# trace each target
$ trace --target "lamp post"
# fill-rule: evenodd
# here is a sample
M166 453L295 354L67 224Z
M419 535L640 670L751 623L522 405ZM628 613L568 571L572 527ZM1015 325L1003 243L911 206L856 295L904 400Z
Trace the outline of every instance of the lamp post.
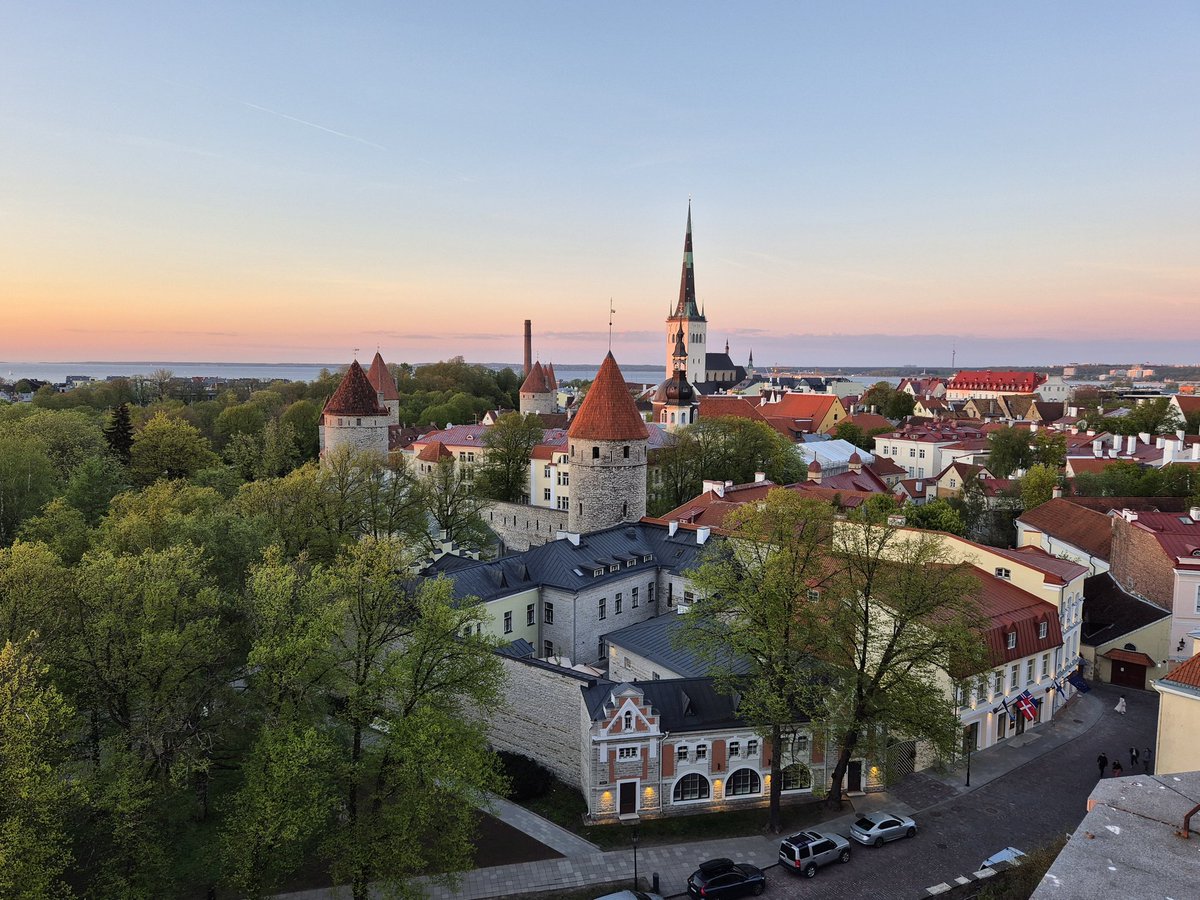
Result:
M636 825L631 828L631 841L633 853L634 876L633 883L633 889L636 891L639 887L639 882L637 856L637 852L639 840L638 829Z
M971 758L974 747L968 743L967 752L966 781L965 787L970 787L971 769Z

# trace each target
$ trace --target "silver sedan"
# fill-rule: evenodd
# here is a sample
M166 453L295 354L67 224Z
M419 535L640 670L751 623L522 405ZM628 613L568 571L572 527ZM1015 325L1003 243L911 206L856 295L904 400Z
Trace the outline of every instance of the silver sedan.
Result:
M904 837L915 837L918 828L912 818L884 811L863 815L850 827L850 837L865 845L880 846L885 842Z

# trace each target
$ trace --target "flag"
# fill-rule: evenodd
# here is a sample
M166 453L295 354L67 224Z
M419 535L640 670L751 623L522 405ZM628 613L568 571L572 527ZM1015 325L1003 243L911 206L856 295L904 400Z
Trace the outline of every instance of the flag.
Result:
M1015 713L1008 703L1006 699L1002 699L1002 705L1005 713L1011 721L1015 723L1016 719Z
M1037 717L1037 705L1034 699L1027 689L1020 694L1015 702L1016 708L1024 717L1028 721L1034 721Z
M1081 693L1085 693L1090 691L1090 687L1082 675L1077 672L1075 672L1067 677L1067 681Z

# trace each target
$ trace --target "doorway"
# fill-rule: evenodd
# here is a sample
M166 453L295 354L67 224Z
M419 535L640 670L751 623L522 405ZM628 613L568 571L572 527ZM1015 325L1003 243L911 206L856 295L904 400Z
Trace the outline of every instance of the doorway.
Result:
M636 813L637 788L637 782L624 782L619 785L619 815L632 815Z
M853 760L849 762L847 772L847 791L852 792L862 792L862 768L863 764L861 760Z

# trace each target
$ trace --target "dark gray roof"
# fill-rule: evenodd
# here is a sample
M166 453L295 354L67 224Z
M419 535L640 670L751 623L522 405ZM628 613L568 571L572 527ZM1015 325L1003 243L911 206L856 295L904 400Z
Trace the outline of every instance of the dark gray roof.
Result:
M626 649L681 676L690 677L701 677L710 674L711 667L709 663L690 648L674 645L683 623L680 614L667 613L607 634L604 639L611 645ZM735 660L729 654L719 664L729 667L734 674L745 674L750 670L746 660Z
M550 586L572 591L624 577L634 570L661 568L677 574L695 566L701 547L697 544L695 532L681 530L671 537L666 526L641 522L615 526L582 535L578 546L568 540L558 540L497 560L476 563L444 573L453 582L455 597L476 596L486 601L541 586ZM620 567L616 572L609 571L614 564Z
M1126 593L1112 578L1110 574L1105 573L1084 579L1084 619L1081 638L1083 644L1094 647L1109 642L1170 615L1166 610Z
M499 648L496 652L503 655L521 659L536 657L536 651L532 644L523 638L519 638L506 645Z
M673 733L693 731L743 727L749 723L737 712L739 700L737 696L719 692L711 678L684 678L637 682L634 686L639 689L660 718L660 730ZM626 685L606 680L599 680L593 684L582 688L585 703L592 721L602 719L606 703ZM798 722L808 721L808 717L799 717Z

